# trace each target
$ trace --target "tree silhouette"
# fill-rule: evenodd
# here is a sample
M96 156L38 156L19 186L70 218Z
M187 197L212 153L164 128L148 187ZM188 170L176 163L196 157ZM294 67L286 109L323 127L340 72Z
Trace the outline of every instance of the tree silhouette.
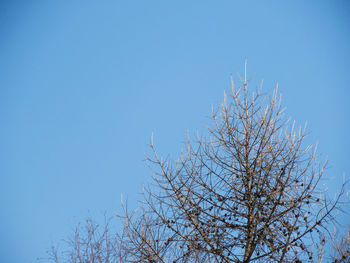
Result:
M334 254L332 257L334 263L350 263L350 227L348 227L347 230L348 231L339 238L337 238L335 234L335 236L333 242L333 249L335 253Z
M138 210L130 212L124 204L123 229L117 238L119 258L115 262L285 262L318 262L322 260L321 248L327 239L328 232L327 227L335 220L334 216L340 205L340 199L344 191L344 183L335 199L328 198L325 190L320 183L326 168L326 162L319 162L316 147L304 146L305 129L295 130L294 124L285 119L277 90L270 96L261 94L261 88L254 93L248 92L248 82L245 74L237 88L232 80L232 91L226 96L222 105L212 115L213 124L208 128L208 135L187 141L186 148L177 161L164 160L158 155L152 141L150 146L153 152L152 157L147 158L153 172L152 183L144 189L144 200ZM71 262L103 262L101 261L78 261Z

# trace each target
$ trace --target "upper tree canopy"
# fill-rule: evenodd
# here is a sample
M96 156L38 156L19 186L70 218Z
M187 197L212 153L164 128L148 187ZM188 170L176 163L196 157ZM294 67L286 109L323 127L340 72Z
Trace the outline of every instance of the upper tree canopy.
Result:
M334 213L338 206L343 187L336 199L329 199L320 183L326 167L326 162L318 163L315 147L304 145L305 130L301 129L295 130L293 123L288 122L282 114L281 103L276 89L271 96L261 94L261 89L250 93L245 75L239 86L235 86L232 80L232 90L225 98L223 103L212 115L212 122L208 129L208 135L187 142L185 151L175 162L164 160L158 156L152 143L153 157L147 158L153 171L153 182L144 192L145 199L139 210L131 213L125 207L125 213L122 217L124 228L113 242L107 242L109 249L102 245L87 245L87 258L91 258L91 250L96 262L284 262L321 262L323 255L323 247L328 234L327 228L334 219ZM111 240L105 237L100 240ZM99 261L96 255L100 255Z
M248 91L246 75L237 88L232 81L232 90L218 110L212 114L213 124L208 128L209 136L198 138L193 142L188 140L186 150L176 162L165 161L158 157L152 142L154 157L149 159L154 172L153 180L155 185L146 190L142 216L135 220L127 211L125 217L125 235L122 242L126 252L125 260L135 262L291 262L321 260L322 254L320 250L325 241L326 228L333 219L333 213L338 204L339 196L334 200L329 200L319 183L324 173L326 164L317 162L316 149L311 146L304 147L305 130L300 129L296 130L283 116L277 90L270 96L262 95L259 90L254 93Z

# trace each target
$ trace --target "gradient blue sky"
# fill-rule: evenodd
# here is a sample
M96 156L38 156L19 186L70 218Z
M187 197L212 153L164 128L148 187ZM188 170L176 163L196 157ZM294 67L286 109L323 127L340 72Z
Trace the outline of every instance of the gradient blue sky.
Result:
M327 175L331 194L341 182L343 172L349 177L350 82L350 6L346 1L112 1L1 1L0 8L0 161L0 200L1 204L0 245L0 262L36 262L36 258L45 256L45 250L54 242L68 236L75 225L89 214L99 219L105 210L110 214L118 211L121 193L128 196L132 206L139 197L142 182L147 182L150 172L143 160L153 130L155 143L162 154L174 156L179 152L186 132L204 131L212 105L217 105L230 85L229 76L243 71L244 59L248 58L248 75L253 77L252 88L264 77L264 90L270 92L278 81L287 113L301 125L307 120L310 133L308 142L319 141L319 152L330 159ZM345 222L348 216L342 216L341 220Z

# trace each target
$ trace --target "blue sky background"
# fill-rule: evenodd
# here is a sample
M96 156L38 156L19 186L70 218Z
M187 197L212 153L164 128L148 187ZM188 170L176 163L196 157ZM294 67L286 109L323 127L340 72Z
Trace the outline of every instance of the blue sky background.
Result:
M119 209L121 193L128 196L132 207L139 196L142 182L147 182L150 172L143 160L153 130L155 143L161 154L175 156L181 149L186 132L204 132L212 106L222 101L224 91L230 88L229 75L243 72L244 58L248 58L248 75L254 78L251 85L253 89L263 77L265 90L269 93L278 82L288 114L300 124L308 121L310 143L319 142L319 152L330 159L327 175L330 194L341 184L343 173L350 174L349 162L350 150L349 130L350 98L350 5L346 1L98 1L1 1L0 10L0 202L0 262L36 262L36 258L45 256L45 251L51 244L69 235L76 224L90 214L98 220L105 210L111 215ZM350 216L344 215L339 219L345 223Z

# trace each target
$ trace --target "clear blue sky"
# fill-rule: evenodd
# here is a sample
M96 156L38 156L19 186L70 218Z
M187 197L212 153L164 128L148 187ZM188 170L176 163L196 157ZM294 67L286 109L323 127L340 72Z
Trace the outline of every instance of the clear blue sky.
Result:
M98 219L105 210L111 215L118 210L121 193L128 196L132 205L138 197L142 183L147 181L150 173L143 159L153 130L155 143L162 154L175 156L181 149L186 132L204 131L212 106L222 101L224 90L229 89L229 76L243 71L244 59L248 58L248 75L253 77L252 88L264 77L265 91L269 92L278 81L287 113L301 125L307 120L310 133L309 142L319 142L319 152L329 157L328 184L332 193L341 182L343 173L350 174L349 164L350 148L349 132L350 128L350 5L346 1L120 1L2 1L0 5L0 161L0 200L1 204L0 243L0 262L36 262L36 258L45 256L45 251L52 242L68 236L75 224L90 214Z

